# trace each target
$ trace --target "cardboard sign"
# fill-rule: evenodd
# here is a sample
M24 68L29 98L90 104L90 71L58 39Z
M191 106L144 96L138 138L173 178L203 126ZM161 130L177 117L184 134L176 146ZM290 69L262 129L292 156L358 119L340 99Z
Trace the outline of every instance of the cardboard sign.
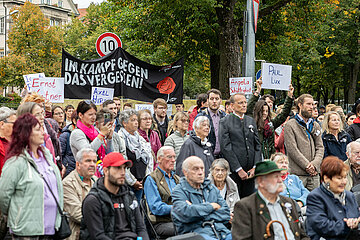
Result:
M64 78L57 78L46 77L42 78L33 78L32 80L32 84L31 86L32 92L36 92L41 95L47 100L48 100L53 103L64 103Z
M114 91L115 90L111 88L93 87L92 88L91 99L95 105L100 105L107 100L113 100Z
M135 110L138 111L146 109L150 110L152 114L154 113L154 109L152 104L135 104ZM167 104L167 115L169 118L172 114L172 106L171 104Z
M28 92L31 92L32 90L31 86L33 83L33 79L36 78L45 78L45 74L43 73L35 73L37 74L33 74L23 75L24 80L27 87Z
M230 95L233 95L237 93L250 94L252 94L252 77L238 77L236 78L229 78L230 84L229 82L230 91Z
M262 83L263 81L262 88L265 89L285 90L289 90L289 85L291 84L291 80L292 66L288 65L275 64L271 63L262 63Z

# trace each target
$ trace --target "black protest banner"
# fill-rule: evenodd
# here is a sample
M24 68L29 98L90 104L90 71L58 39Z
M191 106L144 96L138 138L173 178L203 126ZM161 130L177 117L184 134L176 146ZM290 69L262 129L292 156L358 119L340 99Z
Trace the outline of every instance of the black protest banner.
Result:
M114 88L114 96L125 96L123 97L147 102L151 102L157 98L163 98L170 104L181 103L183 98L183 73L184 71L183 58L170 65L164 66L155 66L142 61L136 58L121 48L118 48L108 55L98 59L90 60L81 60L72 56L64 50L62 54L62 76L65 80L64 92L65 98L76 99L90 99L92 87Z

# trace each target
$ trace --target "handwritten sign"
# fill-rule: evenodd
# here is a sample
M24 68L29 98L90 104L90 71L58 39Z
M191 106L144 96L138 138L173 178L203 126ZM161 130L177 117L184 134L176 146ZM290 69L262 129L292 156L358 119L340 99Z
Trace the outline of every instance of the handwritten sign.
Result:
M36 78L45 78L45 74L43 73L35 73L37 74L33 74L23 75L24 80L27 87L28 92L31 92L32 90L31 86L33 83L33 79Z
M31 90L32 92L36 92L41 95L47 100L48 100L53 103L64 103L64 78L57 78L45 77L43 78L33 78L32 81Z
M265 89L288 90L289 90L289 85L291 84L291 80L292 66L288 65L275 64L271 63L262 63L262 83L263 81L262 88Z
M138 111L146 109L150 110L152 114L154 113L154 109L152 104L135 104L135 110ZM168 117L172 115L172 104L167 104L167 115Z
M92 88L91 99L94 103L96 105L100 105L107 100L113 100L114 90L113 88L112 88L93 87Z
M236 78L229 78L230 84L229 82L230 91L230 95L233 95L237 93L250 94L252 94L252 77L238 77Z

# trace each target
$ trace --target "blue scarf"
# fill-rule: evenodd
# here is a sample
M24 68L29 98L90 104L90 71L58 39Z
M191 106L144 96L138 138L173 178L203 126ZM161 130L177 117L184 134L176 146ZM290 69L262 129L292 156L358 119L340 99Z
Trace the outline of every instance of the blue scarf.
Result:
M313 118L310 118L309 120L310 122L309 127L308 129L307 125L303 119L299 117L299 114L296 114L294 118L295 118L298 123L299 124L304 127L305 127L307 135L308 135L308 139L311 140L311 131L312 133L314 123Z

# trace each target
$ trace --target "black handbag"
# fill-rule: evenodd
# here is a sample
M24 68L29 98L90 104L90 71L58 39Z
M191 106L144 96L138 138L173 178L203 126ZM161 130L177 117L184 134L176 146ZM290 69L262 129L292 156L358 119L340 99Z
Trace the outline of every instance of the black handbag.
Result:
M61 222L60 226L58 230L55 230L55 234L53 238L57 240L58 239L63 239L68 238L71 234L72 232L70 228L67 216L62 210L56 198L49 185L43 176L37 169L37 168L33 166L35 170L41 177L47 186L55 200L59 213L61 216Z

